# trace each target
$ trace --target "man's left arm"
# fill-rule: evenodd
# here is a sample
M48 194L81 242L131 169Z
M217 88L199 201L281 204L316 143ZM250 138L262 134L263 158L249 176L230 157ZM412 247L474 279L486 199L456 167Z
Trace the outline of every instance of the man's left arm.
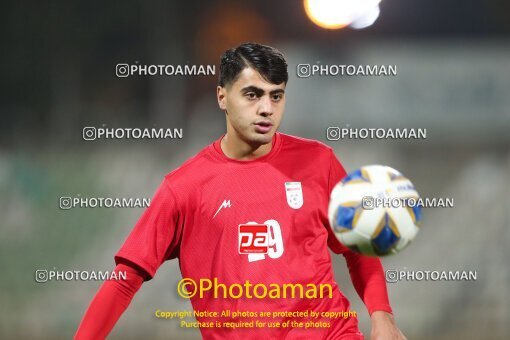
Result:
M371 335L371 340L394 339L406 339L396 325L389 302L384 272L381 262L378 258L361 255L349 250L346 250L342 253L346 260L352 282L358 294L365 304L371 319L372 326Z

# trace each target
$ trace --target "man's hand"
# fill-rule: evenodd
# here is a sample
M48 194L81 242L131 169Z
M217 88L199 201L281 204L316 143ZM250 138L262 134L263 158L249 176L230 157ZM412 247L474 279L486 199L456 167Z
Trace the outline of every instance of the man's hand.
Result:
M408 340L399 329L396 325L392 314L382 311L374 311L371 316L372 327L371 334L371 340Z

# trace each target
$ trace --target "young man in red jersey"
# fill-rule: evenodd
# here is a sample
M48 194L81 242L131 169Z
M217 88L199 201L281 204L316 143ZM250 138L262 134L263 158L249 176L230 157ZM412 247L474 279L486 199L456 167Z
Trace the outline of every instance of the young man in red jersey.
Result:
M372 324L371 339L405 339L395 324L388 299L383 269L379 259L358 255L340 244L329 227L327 209L330 191L346 174L331 148L319 142L277 133L284 111L286 86L288 77L286 61L280 52L270 46L248 43L226 51L221 59L219 84L217 94L219 106L226 113L227 133L166 176L146 210L115 257L116 271L127 272L127 280L108 281L103 284L90 305L75 336L76 340L103 338L109 333L144 281L151 279L164 261L178 257L182 276L198 283L202 279L215 279L226 287L246 284L272 286L290 284L306 286L330 285L333 289L331 296L312 298L291 296L275 298L220 297L207 290L201 298L198 293L190 299L194 310L219 312L226 310L276 313L313 311L317 313L349 311L350 305L335 283L329 248L345 257L353 284L368 309ZM264 337L272 339L363 339L355 317L328 319L317 318L329 323L329 327L281 327L282 323L293 318L283 316L274 318L245 317L242 321L280 322L280 327L200 327L204 339L248 339ZM223 316L215 318L196 317L198 322L235 322L240 319ZM261 236L264 242L249 242ZM294 320L308 322L311 318Z

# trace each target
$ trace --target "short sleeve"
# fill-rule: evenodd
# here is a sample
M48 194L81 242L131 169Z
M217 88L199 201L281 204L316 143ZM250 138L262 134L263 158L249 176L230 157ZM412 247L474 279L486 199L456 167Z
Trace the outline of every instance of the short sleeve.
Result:
M330 155L330 163L328 181L328 203L329 201L329 196L334 187L346 176L346 172L342 165L335 155L332 149ZM328 246L334 253L339 254L343 253L348 249L340 243L334 234L328 220Z
M182 229L182 217L176 197L169 186L166 178L159 187L151 200L150 205L145 211L136 224L120 249L115 256L115 261L117 264L124 259L137 265L147 272L151 279L164 261L177 257Z

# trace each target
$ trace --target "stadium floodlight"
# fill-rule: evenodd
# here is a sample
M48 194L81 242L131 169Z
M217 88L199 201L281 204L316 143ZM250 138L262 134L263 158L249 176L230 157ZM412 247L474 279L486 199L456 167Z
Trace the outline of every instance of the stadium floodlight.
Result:
M322 28L331 29L340 29L349 26L356 29L364 28L373 24L379 15L379 4L381 0L304 0L305 11L311 21Z

